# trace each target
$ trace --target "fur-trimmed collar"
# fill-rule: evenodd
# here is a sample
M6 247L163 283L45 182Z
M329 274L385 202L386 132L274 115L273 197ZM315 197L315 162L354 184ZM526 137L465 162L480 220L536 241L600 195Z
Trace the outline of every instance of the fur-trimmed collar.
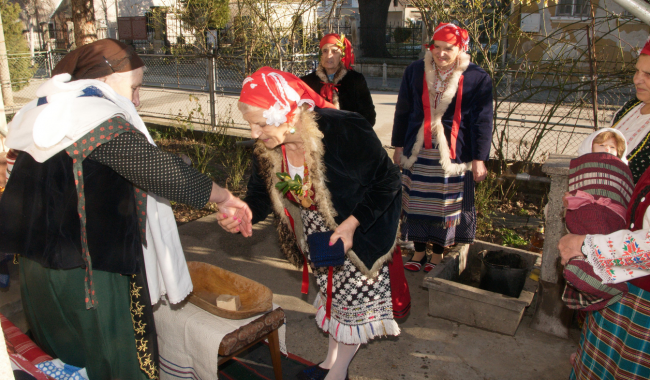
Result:
M450 155L450 149L444 133L444 127L441 120L458 90L458 83L461 76L468 67L470 62L470 56L464 52L459 53L458 63L449 80L449 84L443 93L437 108L434 108L435 90L434 82L435 80L435 69L433 65L433 58L431 52L427 51L424 58L425 70L425 75L429 91L429 101L431 109L431 125L426 127L432 128L432 136L436 137L440 154L440 164L446 174L455 175L460 174L471 169L471 163L463 163L459 164L451 162ZM418 132L417 138L409 157L403 155L401 159L404 168L409 169L415 162L424 142L424 130L425 126L424 121L422 126Z
M334 219L338 214L333 205L331 194L326 184L326 168L323 160L324 154L323 136L315 120L316 113L307 111L303 111L300 116L302 125L301 130L301 136L304 143L305 155L305 163L308 168L312 181L314 193L314 202L325 222L328 230L334 230L339 226ZM255 153L262 164L260 166L271 172L264 175L273 210L281 225L277 228L280 231L292 230L289 218L285 213L285 208L291 215L294 222L296 243L304 251L307 243L302 230L303 226L298 206L282 195L275 186L279 179L274 173L281 172L283 158L281 146L273 149L267 149L260 141L255 144ZM383 265L392 258L394 246L373 264L372 268L368 268L352 249L346 253L348 259L365 275L372 278L376 277ZM280 232L281 247L290 262L295 265L303 261L292 256L292 252L283 239L282 232ZM292 240L295 238L291 237L286 240Z
M320 80L325 83L329 83L338 84L347 73L348 71L342 63L340 63L339 68L335 74L333 79L334 80L330 81L324 67L319 63L319 64L316 70L316 74ZM339 98L337 91L333 91L332 99L332 103L334 104L337 109L340 109Z

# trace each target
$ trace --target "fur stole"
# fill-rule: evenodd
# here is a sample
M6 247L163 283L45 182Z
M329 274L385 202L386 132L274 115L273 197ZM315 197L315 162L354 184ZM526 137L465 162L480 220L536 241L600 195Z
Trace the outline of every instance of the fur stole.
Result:
M279 235L281 250L290 263L300 268L303 263L304 257L302 253L307 246L306 238L303 232L303 225L299 206L286 198L274 187L279 180L275 173L282 171L282 150L280 146L273 149L268 149L260 142L256 142L254 152L258 159L260 172L266 183L276 221L276 225ZM323 218L328 229L334 230L339 226L335 219L338 214L333 205L331 194L326 184L326 169L323 159L324 154L323 135L315 121L316 113L309 111L301 111L301 136L304 142L305 160L312 180L314 193L314 202ZM346 254L348 259L365 275L369 277L375 277L383 265L392 258L393 247L388 252L377 260L372 268L367 268L351 248ZM295 233L291 226L290 218L285 214L285 209L291 216L294 222Z
M282 164L283 158L281 146L268 150L261 142L257 142L254 152L259 159L261 172L265 179L273 210L278 222L277 227L279 233L281 249L291 263L299 267L303 262L302 252L306 247L306 239L303 234L302 223L299 206L288 200L275 187L279 180L275 173L282 172ZM309 169L314 191L314 201L325 221L328 229L334 230L338 225L334 220L337 214L332 204L330 193L325 183L325 167L323 161L324 148L321 140L323 136L314 118L315 114L309 111L302 111L300 116L302 125L301 134L304 142L305 156L305 163ZM295 235L292 230L290 221L285 212L285 207L294 220Z
M339 68L335 74L333 79L331 83L338 84L347 73L348 71L343 64L339 64ZM330 82L324 67L319 63L319 64L316 70L316 74L321 81L325 83L330 83ZM332 100L332 104L338 109L340 109L339 98L337 91L333 91Z
M451 161L449 144L444 133L444 127L442 123L442 117L447 110L453 99L457 94L460 77L468 67L470 62L470 56L464 52L460 52L458 60L458 64L451 75L448 86L443 93L437 108L434 108L435 90L435 70L433 66L433 60L431 52L427 50L424 58L425 70L425 75L429 91L429 101L431 109L431 125L425 127L424 122L418 133L417 138L412 150L410 157L402 156L401 161L405 169L410 169L416 160L420 150L423 146L424 140L424 128L429 127L439 144L440 160L440 164L446 174L451 175L457 175L472 169L471 162L458 164Z

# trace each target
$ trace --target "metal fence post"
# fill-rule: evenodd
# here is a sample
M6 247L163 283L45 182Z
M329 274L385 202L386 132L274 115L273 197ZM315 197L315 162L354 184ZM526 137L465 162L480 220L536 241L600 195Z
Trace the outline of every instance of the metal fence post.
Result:
M589 82L587 81L589 81L587 76L580 76L579 79L578 90L576 93L577 100L579 100L583 99L584 95L584 93L583 86Z
M213 132L216 128L216 123L215 100L215 78L214 74L215 70L214 54L208 57L209 79L209 92L210 110L210 114L211 126Z
M175 64L176 74L177 84L177 88L180 88L180 80L178 63L179 58L177 57L175 57Z
M51 52L49 44L47 46L47 50L45 54L45 61L47 72L47 77L51 77L52 67L52 61Z

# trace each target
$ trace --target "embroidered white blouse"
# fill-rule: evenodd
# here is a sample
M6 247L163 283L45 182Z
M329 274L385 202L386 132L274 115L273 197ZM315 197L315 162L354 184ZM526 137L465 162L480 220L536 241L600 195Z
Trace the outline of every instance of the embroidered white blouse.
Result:
M642 228L636 231L622 230L606 235L587 235L581 250L588 261L594 268L594 272L602 278L604 283L618 283L645 276L650 274L650 207L644 215Z

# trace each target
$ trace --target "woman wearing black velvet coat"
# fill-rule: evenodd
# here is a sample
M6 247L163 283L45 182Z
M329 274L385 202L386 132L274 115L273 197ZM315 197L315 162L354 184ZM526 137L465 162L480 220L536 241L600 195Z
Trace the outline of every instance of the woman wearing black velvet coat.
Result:
M291 74L264 67L245 80L238 105L244 119L250 124L252 137L258 140L254 149L253 169L245 200L253 213L253 224L263 220L272 212L276 215L281 250L289 261L307 273L305 258L310 252L306 237L314 233L332 231L330 246L341 239L345 255L344 265L334 266L330 281L327 267L314 268L313 272L320 290L314 302L317 327L330 335L327 357L319 364L302 372L298 379L316 379L339 380L347 379L347 368L360 344L381 336L400 334L393 316L391 284L387 263L393 256L401 204L401 188L399 168L393 164L369 123L358 114L335 109L298 78ZM299 175L301 185L285 193L276 186L283 186L277 173L285 173L294 179ZM219 222L226 229L236 233L237 221L217 215ZM303 292L307 286L303 281Z
M321 55L319 65L315 71L300 78L316 92L338 109L360 113L373 127L375 125L376 117L375 109L369 89L363 74L353 70L354 60L354 54L350 41L343 36L336 34L327 34L320 40L320 51Z

